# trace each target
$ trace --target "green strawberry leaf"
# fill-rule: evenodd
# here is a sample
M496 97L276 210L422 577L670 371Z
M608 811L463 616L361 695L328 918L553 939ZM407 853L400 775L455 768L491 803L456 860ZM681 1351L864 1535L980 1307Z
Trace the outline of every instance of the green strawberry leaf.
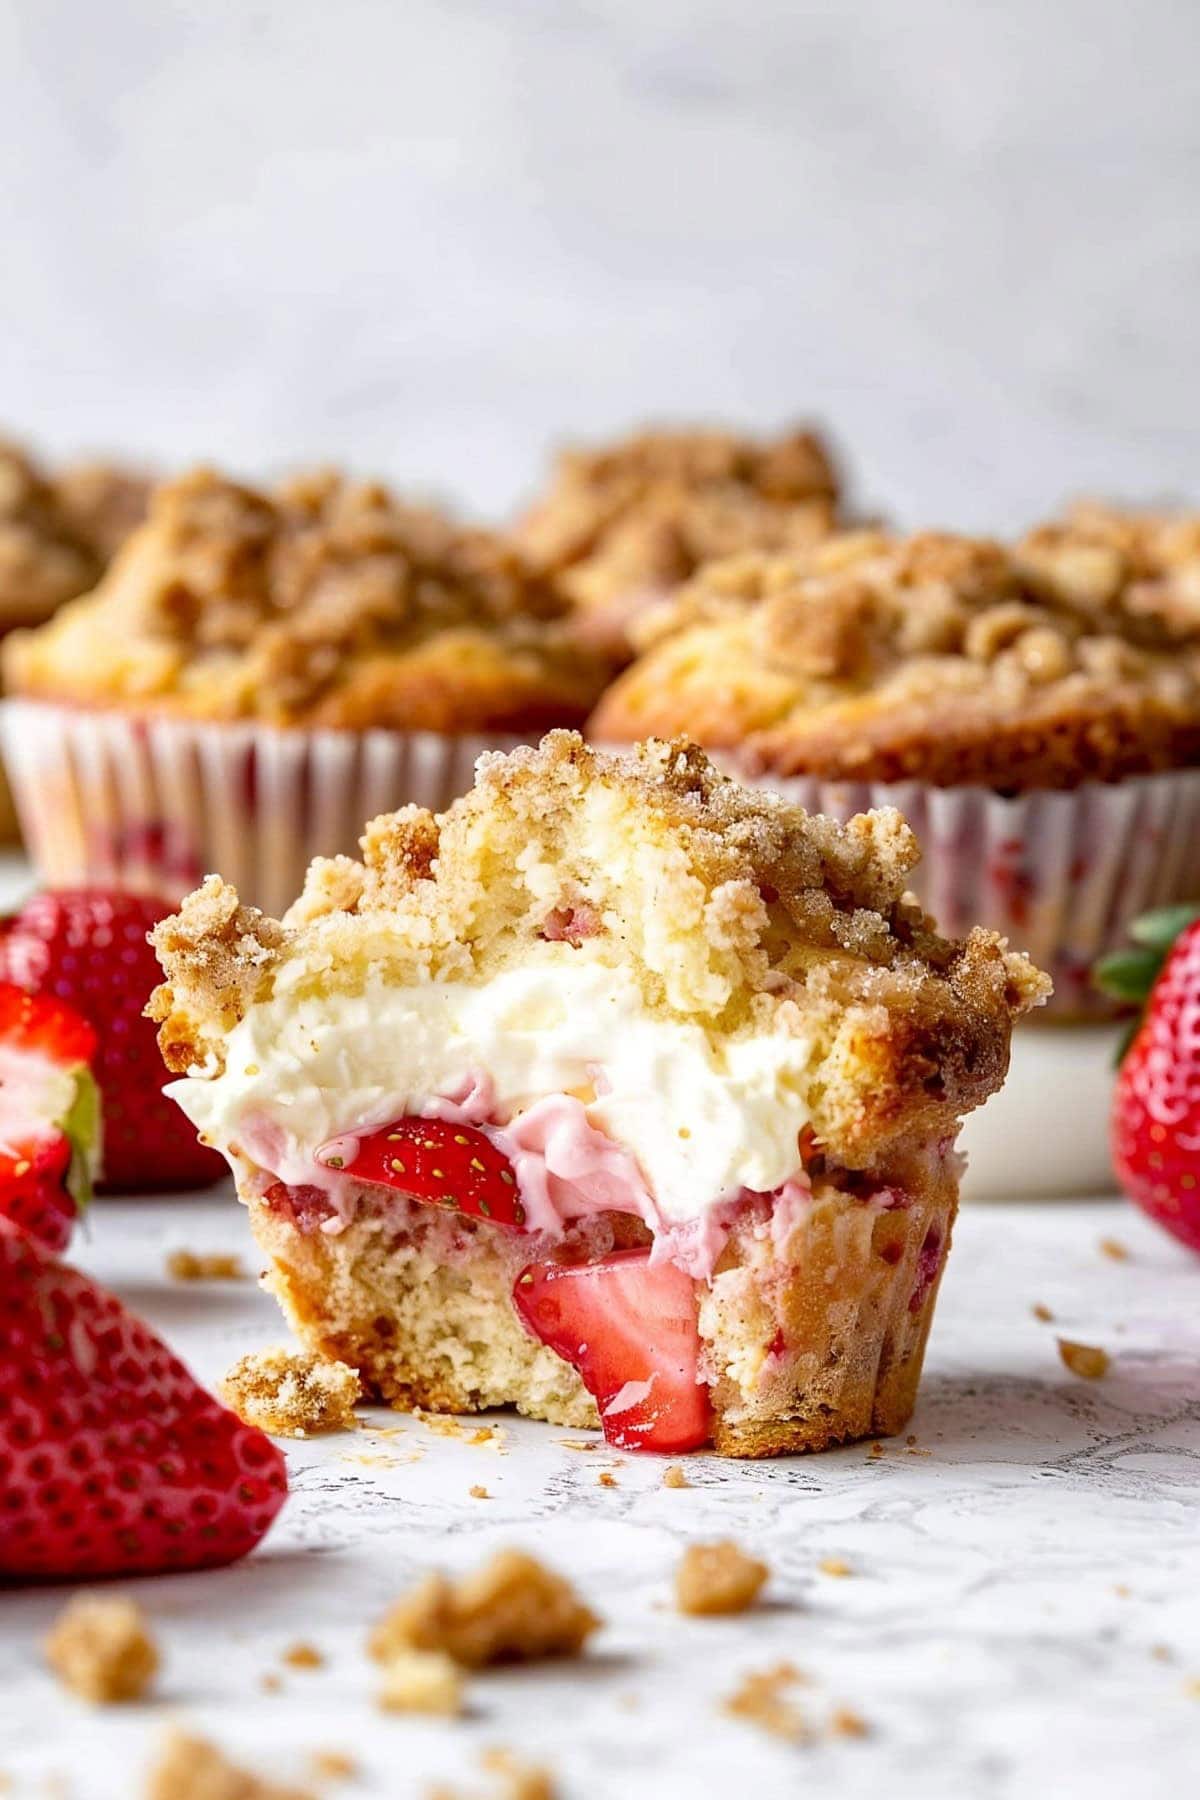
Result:
M1129 928L1129 935L1136 944L1145 946L1164 955L1184 929L1200 916L1200 904L1186 903L1163 907L1145 914L1133 922Z
M102 1127L99 1089L90 1070L83 1065L75 1073L75 1094L69 1109L57 1123L69 1141L72 1154L67 1176L67 1187L81 1213L91 1201L93 1184L99 1168Z
M1117 999L1139 1004L1146 999L1162 964L1162 952L1157 949L1142 947L1124 949L1113 952L1100 959L1093 972L1093 979L1101 990Z

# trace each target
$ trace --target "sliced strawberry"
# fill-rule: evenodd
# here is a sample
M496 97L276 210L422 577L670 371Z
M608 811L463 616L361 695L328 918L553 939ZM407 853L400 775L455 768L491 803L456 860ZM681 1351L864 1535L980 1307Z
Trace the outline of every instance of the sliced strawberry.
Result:
M92 1578L218 1566L243 1556L262 1538L287 1496L286 1466L278 1448L201 1389L165 1344L114 1297L81 1273L59 1262L10 1222L0 1218L0 1579Z
M370 1134L333 1139L318 1151L316 1160L325 1167L400 1191L411 1199L466 1213L498 1225L524 1229L525 1215L516 1178L508 1159L480 1130L434 1118L404 1117Z
M57 1253L67 1246L77 1214L89 1201L100 1139L98 1097L88 1064L96 1049L93 1029L72 1008L49 996L33 996L12 985L0 982L0 1215L12 1219Z
M606 1440L615 1447L669 1452L693 1449L707 1441L710 1431L708 1392L697 1376L700 1346L694 1280L669 1261L651 1265L648 1249L633 1249L587 1264L535 1263L523 1270L513 1290L514 1305L528 1330L577 1369L586 1388L596 1399Z

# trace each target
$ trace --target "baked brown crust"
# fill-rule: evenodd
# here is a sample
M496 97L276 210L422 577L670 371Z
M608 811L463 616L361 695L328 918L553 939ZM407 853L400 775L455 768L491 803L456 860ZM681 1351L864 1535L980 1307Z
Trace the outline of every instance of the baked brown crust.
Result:
M155 481L146 473L123 464L101 459L89 459L68 464L58 471L54 484L59 505L77 536L89 546L101 565L107 565L134 530L144 522Z
M102 561L65 508L50 476L16 445L0 440L0 631L42 622L64 602L90 588L101 572Z
M718 430L646 430L598 447L568 447L556 459L548 486L518 522L513 536L538 568L557 574L575 602L589 613L607 612L615 631L637 605L676 588L708 560L753 548L792 553L813 545L834 529L840 481L828 447L812 430L795 429L770 440Z
M271 492L255 491L202 468L155 491L146 523L128 541L101 584L42 631L17 636L6 650L5 675L19 693L89 705L119 705L215 720L252 718L280 726L422 730L450 733L528 731L581 720L603 685L609 666L578 644L567 599L528 566L516 549L496 535L462 527L430 509L403 505L378 484L349 482L329 473L298 478Z
M621 742L685 727L708 747L736 752L751 773L810 774L834 780L922 780L938 785L979 784L1005 791L1059 787L1190 765L1200 758L1200 638L1184 632L1182 588L1139 585L1130 556L1119 580L1092 541L1057 526L1031 535L1020 547L933 532L902 539L877 532L846 533L800 557L747 556L712 564L638 629L643 655L605 694L589 726L597 739ZM1100 559L1111 571L1103 583L1094 573Z
M858 1169L892 1166L903 1145L954 1135L959 1119L998 1087L1006 1074L1011 1020L1046 997L1049 983L993 934L978 929L957 944L941 937L904 892L919 851L900 815L882 810L840 825L722 776L694 745L651 743L624 757L595 752L572 733L555 732L538 747L482 758L474 790L437 818L415 806L373 822L363 839L364 861L317 861L301 900L281 923L263 919L214 876L153 934L167 978L150 1003L170 1067L220 1070L228 1031L254 1002L269 998L280 975L323 991L360 992L368 979L481 981L522 958L551 956L562 947L548 940L548 923L579 915L604 924L588 950L636 977L649 1010L698 1020L720 1039L777 1031L804 1035L813 1045L811 1091L803 1096L819 1138L845 1162Z

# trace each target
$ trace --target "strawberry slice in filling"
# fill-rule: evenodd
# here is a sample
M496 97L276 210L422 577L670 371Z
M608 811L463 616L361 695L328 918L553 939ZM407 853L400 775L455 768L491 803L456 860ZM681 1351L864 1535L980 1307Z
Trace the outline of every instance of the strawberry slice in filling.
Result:
M709 1439L710 1423L708 1394L699 1377L699 1340L695 1283L684 1271L666 1260L652 1265L648 1248L618 1252L593 1263L536 1262L521 1272L512 1295L519 1316L532 1334L574 1366L597 1404L606 1441L620 1449L670 1452L694 1449Z

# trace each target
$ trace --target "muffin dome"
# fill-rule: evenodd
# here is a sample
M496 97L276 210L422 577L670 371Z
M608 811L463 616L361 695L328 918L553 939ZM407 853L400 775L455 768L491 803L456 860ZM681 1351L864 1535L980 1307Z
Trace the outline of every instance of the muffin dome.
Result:
M842 535L799 557L750 555L710 564L668 604L647 615L637 631L643 654L606 694L591 722L596 738L623 741L687 730L707 747L736 752L749 772L887 782L914 779L940 786L975 784L1005 791L1056 788L1185 766L1200 757L1200 649L1182 631L1179 593L1136 577L1131 562L1103 582L1093 572L1105 549L1048 529L1013 549L988 540L932 532L904 538L873 532Z
M8 685L22 695L97 706L116 706L210 720L356 729L375 727L442 732L524 731L582 719L602 688L607 666L575 641L568 602L509 545L492 534L462 527L433 510L403 505L381 486L317 474L260 492L203 468L156 490L146 523L131 537L99 585L42 630L17 635L5 652Z

